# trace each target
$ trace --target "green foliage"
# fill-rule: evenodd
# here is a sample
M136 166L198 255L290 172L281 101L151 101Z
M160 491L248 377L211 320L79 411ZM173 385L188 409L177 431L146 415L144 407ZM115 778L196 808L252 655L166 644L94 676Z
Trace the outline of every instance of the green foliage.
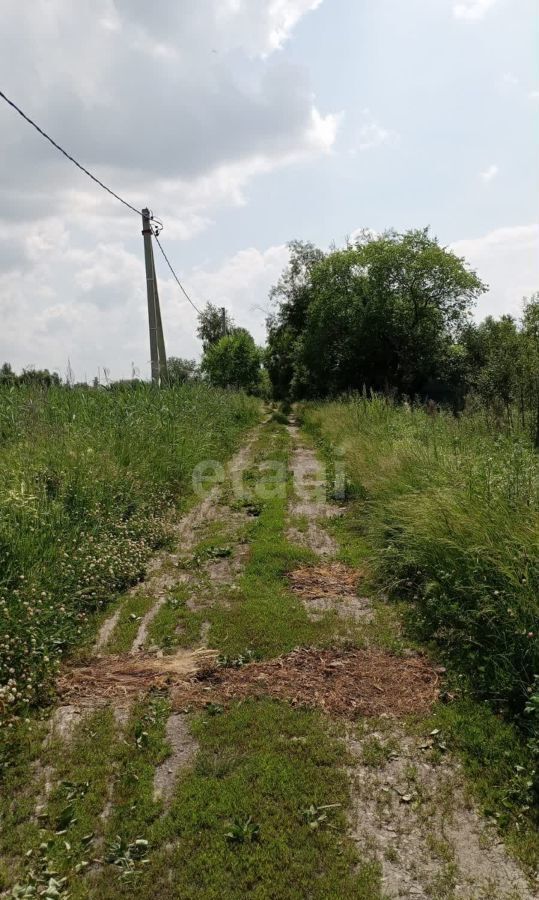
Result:
M273 388L274 395L278 400L286 399L289 395L294 374L295 344L305 328L307 313L311 298L311 274L315 266L324 259L324 253L311 243L298 241L292 241L288 246L290 256L288 265L277 284L271 290L270 297L273 302L278 304L277 314L271 317L268 322L268 347L266 353L266 364Z
M471 675L476 693L521 714L539 666L539 637L537 629L539 586L539 536L537 528L537 507L539 503L539 462L530 445L519 439L491 435L484 417L464 416L458 420L449 415L429 416L417 409L406 410L380 400L356 400L305 409L305 419L310 428L321 428L325 437L344 449L348 476L365 499L360 500L362 526L374 548L378 577L398 595L412 601L414 626L421 637L435 641L454 662L458 669Z
M189 381L199 378L199 368L195 360L176 357L169 357L167 361L167 380L169 385L174 385L183 384Z
M59 375L55 372L51 373L48 369L42 370L37 370L33 368L25 368L20 375L16 375L9 363L3 363L0 369L0 387L5 386L12 387L22 385L32 385L38 387L47 388L53 386L59 386L61 382Z
M366 234L342 250L334 250L325 256L310 245L293 244L290 265L272 294L281 306L270 325L268 367L279 397L290 391L296 396L325 396L364 386L378 390L390 388L409 395L426 391L430 382L442 381L453 375L456 362L452 347L467 318L472 303L485 288L475 273L469 270L461 259L437 243L426 230L411 230L402 235L390 230L379 236Z
M168 811L160 817L126 792L124 809L116 808L111 829L121 820L121 827L117 831L126 846L142 835L149 843L148 863L140 868L135 895L141 898L207 898L211 900L235 900L239 897L277 897L281 900L309 897L315 900L331 897L375 900L381 896L378 866L357 864L354 851L345 836L348 799L345 748L321 715L269 701L236 703L218 716L209 711L195 718L191 728L200 748L194 768L181 775ZM134 888L114 881L109 870L98 874L93 884L94 895L101 898L129 896ZM141 781L144 777L136 762L130 765L132 786L135 773ZM127 769L119 775L127 786ZM310 825L317 817L321 820L318 828ZM129 808L133 802L137 805L134 817Z
M194 466L203 459L225 459L233 450L243 429L259 417L258 402L238 393L222 392L199 383L157 392L147 385L107 391L85 388L52 387L47 390L26 386L0 389L0 718L19 712L46 696L50 679L64 655L90 631L94 616L115 594L141 578L150 552L165 539L163 516L172 505L186 503L192 494L191 475Z
M221 338L207 349L202 360L202 369L208 376L212 384L218 387L231 387L245 390L252 393L259 389L261 382L261 354L252 337L248 332L242 329L237 329L232 333Z
M204 352L207 352L210 347L215 344L225 335L231 333L234 329L234 325L233 320L225 309L223 317L222 309L208 302L198 317L198 323L197 335L202 342Z
M494 713L488 704L473 702L469 696L464 696L449 704L438 704L430 720L419 725L423 732L435 726L439 745L441 739L447 749L459 753L471 786L483 813L492 819L505 834L507 843L530 869L536 869L539 852L539 833L537 829L539 809L533 790L537 760L516 730Z

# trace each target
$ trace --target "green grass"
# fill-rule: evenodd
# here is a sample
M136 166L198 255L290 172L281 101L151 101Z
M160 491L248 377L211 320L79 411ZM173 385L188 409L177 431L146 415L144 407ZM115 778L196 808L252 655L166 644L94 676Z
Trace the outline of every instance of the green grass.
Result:
M494 714L487 704L476 703L470 696L464 696L455 702L436 706L431 717L419 727L427 734L434 729L438 729L437 743L457 753L462 759L469 787L484 814L492 819L505 834L505 842L532 871L536 869L539 858L539 830L529 813L535 802L533 784L534 758L511 725Z
M362 629L339 619L335 613L328 613L318 621L311 621L301 600L290 591L285 575L299 565L314 562L315 557L309 550L291 543L286 539L287 507L292 484L288 481L281 496L265 497L258 516L253 518L248 526L247 537L251 545L250 553L244 570L237 580L237 590L231 593L228 588L222 589L226 595L226 604L215 585L215 602L204 611L204 617L210 624L209 644L226 655L235 656L248 649L263 657L276 656L297 646L326 645L341 637L362 642ZM264 426L255 450L253 465L245 473L244 483L252 489L260 479L259 462L268 459L286 465L289 459L290 437L279 423L270 422Z
M47 721L35 719L29 722L20 722L3 736L2 789L0 796L0 891L10 888L22 875L25 862L23 853L39 845L39 832L34 817L36 805L43 790L45 775L39 760L43 741L47 731Z
M345 836L345 812L348 802L346 777L341 767L346 762L341 744L321 716L268 701L238 704L222 715L203 714L193 721L193 733L201 746L194 769L181 777L169 812L155 819L150 801L146 803L144 817L139 815L138 795L148 791L144 777L144 760L136 755L129 767L133 781L126 780L125 802L118 804L109 834L117 830L127 842L143 837L149 841L148 864L139 867L135 893L139 898L172 897L230 900L245 896L261 898L365 898L371 900L380 897L379 874L375 866L358 866ZM95 884L92 897L113 898L132 895L133 885L122 884L113 868L109 866ZM250 816L259 829L259 840L234 843L225 837L235 821L243 825ZM308 809L327 804L341 804L331 810L327 825L312 829Z
M536 625L539 611L539 533L536 510L539 497L539 461L532 449L518 437L491 435L481 416L463 416L459 421L444 413L432 419L419 409L406 411L380 399L369 401L359 398L340 403L308 404L302 411L304 425L332 468L337 448L346 464L347 514L333 526L342 541L341 558L358 564L367 562L378 590L390 594L393 614L386 617L386 646L398 628L409 646L427 646L433 657L449 664L449 690L457 701L438 707L435 720L448 736L447 745L461 755L474 795L505 832L509 842L524 861L535 866L539 857L539 704L535 675L539 670L539 643Z
M166 723L171 709L168 697L154 691L135 705L126 727L120 732L109 710L100 710L81 723L69 745L54 742L39 753L47 723L18 721L9 732L9 762L4 773L6 791L0 800L0 890L18 883L43 887L49 874L66 879L63 891L74 899L114 900L123 897L234 900L238 897L326 900L332 898L382 899L379 866L359 859L347 834L348 780L345 767L350 764L340 727L321 714L269 700L210 707L187 720L199 748L194 762L181 772L169 805L153 798L155 768L167 759ZM230 486L224 485L225 497L238 510L255 503L258 515L239 522L218 520L207 527L186 566L193 582L176 586L150 626L149 640L166 650L198 644L203 620L210 623L209 644L231 658L250 650L264 657L276 656L298 645L327 645L343 639L401 650L414 645L401 629L407 602L387 604L380 595L373 598L375 623L356 627L329 614L312 623L299 599L289 589L286 574L297 565L315 561L310 552L285 540L291 484L287 479L285 494L260 500L256 495L260 463L268 458L288 464L291 440L280 422L272 421L262 428L244 479L249 498L233 498ZM465 681L454 672L447 687L456 695L456 702L438 705L428 719L403 725L426 736L435 728L439 733L429 754L434 762L448 749L460 753L471 789L483 809L505 830L510 847L531 867L538 856L539 840L528 810L533 756L512 727L466 694ZM382 586L385 569L378 564L376 533L369 518L377 513L362 501L351 502L344 518L327 525L338 539L340 559L365 571L365 594ZM247 538L251 550L234 589L208 581L204 567L216 547L231 547ZM125 598L118 623L106 651L128 650L148 602L142 594ZM385 719L375 725L381 736L364 740L362 762L373 769L384 766L397 744ZM38 821L32 815L42 795L43 774L33 768L37 757L54 768L53 787ZM204 607L192 612L186 600L201 588ZM450 859L439 878L451 879ZM442 894L446 884L432 888Z
M204 611L196 612L191 611L187 605L187 598L189 591L186 585L181 584L171 590L170 595L149 625L147 642L149 646L155 645L165 651L172 651L178 647L191 647L197 645L200 640L200 631L202 623L205 619Z
M155 602L155 598L138 593L126 598L121 606L118 620L104 648L104 652L112 654L121 654L129 651L138 633L142 618Z
M192 470L202 459L226 460L237 446L244 431L260 417L260 402L243 394L221 391L199 384L158 391L144 384L134 389L101 390L86 388L1 388L0 393L0 671L0 720L25 712L29 706L47 700L51 679L62 657L84 641L95 628L96 615L119 592L142 577L150 553L167 539L166 518L172 508L184 508L193 500Z
M306 407L303 415L310 432L320 435L327 450L340 446L345 454L349 492L355 505L361 549L367 541L373 566L381 584L397 596L411 602L417 634L422 640L435 640L460 669L472 676L476 692L521 711L539 667L539 636L536 625L539 614L539 530L536 524L539 499L539 458L519 437L494 436L485 430L483 419L464 416L459 421L445 413L433 418L418 410L410 412L379 400L354 400Z
M115 730L112 710L106 709L94 713L76 727L72 739L67 745L57 739L48 741L46 748L42 744L47 723L34 721L26 726L19 725L17 731L17 747L12 747L12 764L6 772L6 782L0 805L2 824L0 835L0 855L4 862L4 871L0 870L0 887L13 887L14 883L45 886L50 878L78 877L94 854L102 823L100 817L106 803L108 785L114 768L115 750ZM50 773L52 788L47 797L44 788L46 770ZM33 765L39 757L39 769Z

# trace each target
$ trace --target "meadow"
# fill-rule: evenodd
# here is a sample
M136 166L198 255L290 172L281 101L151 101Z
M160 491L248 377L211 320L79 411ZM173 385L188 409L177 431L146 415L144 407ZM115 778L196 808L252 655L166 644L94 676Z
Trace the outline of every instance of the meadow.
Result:
M356 503L356 532L367 537L378 584L392 596L409 601L408 615L410 627L420 640L430 642L472 686L475 696L493 702L495 708L517 718L527 732L537 737L539 652L538 618L539 608L539 460L526 434L497 432L485 412L477 411L456 418L449 413L428 414L423 407L397 406L385 399L356 396L347 401L305 405L303 412L304 425L317 437L330 461L345 458L348 499Z
M172 509L187 507L192 495L191 475L194 466L203 459L223 460L230 456L247 427L259 420L260 402L243 394L195 384L158 391L142 385L107 389L24 386L0 388L0 686L0 719L7 721L22 716L30 706L47 699L52 679L63 657L92 634L98 614L120 592L143 576L150 553L167 540L167 520Z

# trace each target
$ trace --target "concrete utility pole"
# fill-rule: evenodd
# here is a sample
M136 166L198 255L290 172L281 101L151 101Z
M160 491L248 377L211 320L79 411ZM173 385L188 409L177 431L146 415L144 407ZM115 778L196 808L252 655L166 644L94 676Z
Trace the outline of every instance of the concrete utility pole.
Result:
M152 241L151 214L146 207L142 212L143 233L146 276L150 346L152 383L157 386L166 379L167 371L166 356L158 293L157 282L155 270Z

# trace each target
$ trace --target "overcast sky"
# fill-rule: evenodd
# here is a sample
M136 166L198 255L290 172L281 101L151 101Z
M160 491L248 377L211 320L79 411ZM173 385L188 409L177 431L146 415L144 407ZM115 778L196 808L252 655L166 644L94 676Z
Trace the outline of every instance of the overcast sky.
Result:
M3 0L0 38L1 88L70 152L136 207L149 206L164 221L163 245L195 302L223 305L262 342L269 289L287 261L286 241L307 238L325 248L364 227L375 229L430 226L439 239L465 256L491 286L476 314L519 313L522 296L539 289L539 7L534 0L76 0ZM140 220L81 174L0 100L0 360L66 371L68 357L77 378L91 378L106 366L113 378L129 375L133 365L145 378L149 374L145 287ZM196 315L156 256L168 354L197 357Z

